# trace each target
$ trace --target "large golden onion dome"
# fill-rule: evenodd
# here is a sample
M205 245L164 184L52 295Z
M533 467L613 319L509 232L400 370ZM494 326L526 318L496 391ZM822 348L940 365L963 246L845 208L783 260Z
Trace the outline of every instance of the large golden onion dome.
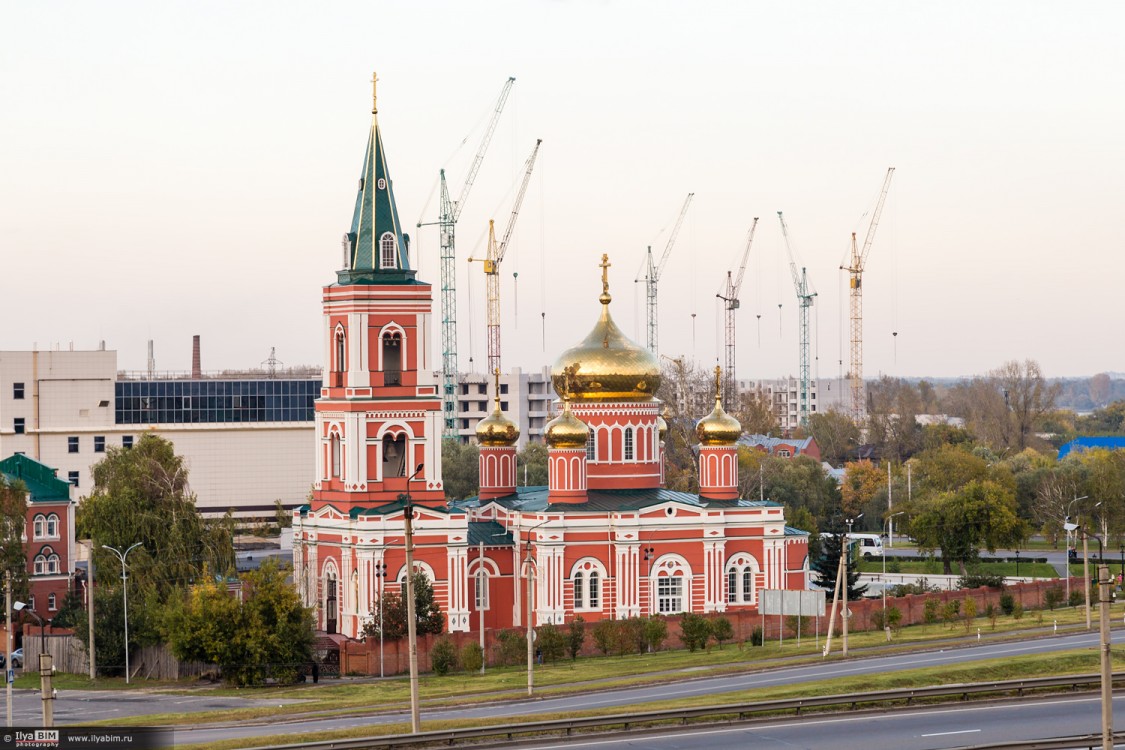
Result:
M499 370L495 374L495 386L494 409L492 413L477 424L476 433L478 443L483 446L494 447L509 447L514 445L520 436L520 431L515 423L502 413L500 406Z
M696 436L701 444L712 446L728 446L736 443L742 432L741 425L738 420L726 413L721 404L720 369L717 365L715 371L715 382L716 386L715 405L711 413L696 424Z
M664 441L668 429L668 425L662 414L657 416L657 422L659 441Z
M661 383L660 365L655 355L630 340L616 325L609 313L609 304L612 299L608 291L608 256L603 254L601 263L603 291L599 297L602 307L600 318L588 336L580 343L562 353L552 366L552 383L556 392L563 397L581 401L650 400Z
M582 448L586 446L589 432L589 427L571 412L568 401L564 401L564 408L562 414L551 420L545 427L545 441L550 448Z

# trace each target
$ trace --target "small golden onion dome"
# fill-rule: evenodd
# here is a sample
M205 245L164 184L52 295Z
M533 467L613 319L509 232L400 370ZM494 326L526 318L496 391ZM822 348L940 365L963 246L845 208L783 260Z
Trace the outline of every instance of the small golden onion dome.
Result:
M545 430L545 441L550 448L581 448L586 446L589 430L588 426L574 415L570 410L568 402L564 402L564 409L562 413L547 424Z
M490 415L478 423L476 429L476 435L478 442L481 446L496 447L509 447L515 445L521 433L515 423L502 413L497 402L496 407Z
M718 397L711 413L696 424L696 434L700 443L704 445L733 445L741 435L742 429L739 421L725 412Z
M664 441L668 428L667 423L662 415L658 415L657 420L657 424L659 439L660 441Z
M660 385L661 377L659 362L651 352L630 340L616 325L609 312L610 295L608 291L608 258L603 254L603 289L599 299L602 305L600 317L593 329L582 342L562 353L552 366L552 383L555 390L561 397L582 401L621 401L650 400Z

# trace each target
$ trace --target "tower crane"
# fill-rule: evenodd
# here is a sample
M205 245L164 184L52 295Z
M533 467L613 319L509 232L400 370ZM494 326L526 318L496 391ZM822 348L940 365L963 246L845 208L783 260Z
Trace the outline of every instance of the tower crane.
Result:
M673 247L693 197L694 193L688 193L678 218L670 235L664 251L659 263L654 263L651 245L647 250L647 261L645 277L647 305L647 345L652 354L658 354L658 319L657 296L659 279Z
M489 220L489 236L487 258L482 259L486 277L487 295L487 352L488 372L497 374L500 370L501 347L500 340L500 305L499 270L509 243L531 176L542 139L538 139L532 152L525 164L524 177L514 202L508 224L499 243L496 240L493 220ZM468 262L475 260L470 257Z
M723 300L726 313L724 337L725 359L725 377L723 391L723 400L728 408L734 408L736 383L735 375L736 347L736 321L735 312L740 306L739 293L743 280L748 258L759 218L755 217L748 234L737 275L732 277L732 272L728 271L723 292L715 296Z
M456 391L458 372L456 308L455 241L455 227L494 134L502 111L516 78L510 76L504 85L457 200L451 200L444 168L440 171L440 204L438 221L425 224L419 222L418 227L435 223L439 225L441 266L442 358L443 436L448 438L456 435Z
M869 224L863 245L861 250L857 250L857 239L855 231L851 236L851 246L850 265L840 267L850 273L850 311L851 325L850 370L851 409L853 418L858 422L864 414L863 391L862 289L862 276L886 198L895 167L889 167L883 185Z
M777 211L785 241L791 274L797 296L799 309L799 375L800 385L798 405L799 424L804 427L807 423L810 407L810 342L809 309L818 293L809 289L806 267L802 266L799 275L782 211Z

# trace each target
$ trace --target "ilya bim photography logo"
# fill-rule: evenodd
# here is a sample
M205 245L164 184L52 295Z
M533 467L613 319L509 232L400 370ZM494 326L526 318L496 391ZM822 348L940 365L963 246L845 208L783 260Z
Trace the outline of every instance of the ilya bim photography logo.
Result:
M60 744L60 731L53 729L16 729L5 735L5 746L19 748L58 748Z
M171 730L159 728L145 728L111 729L99 727L79 727L69 726L60 729L14 728L0 730L0 735L3 739L0 750L11 748L46 748L52 750L84 750L91 748L124 747L133 750L152 750L175 747Z

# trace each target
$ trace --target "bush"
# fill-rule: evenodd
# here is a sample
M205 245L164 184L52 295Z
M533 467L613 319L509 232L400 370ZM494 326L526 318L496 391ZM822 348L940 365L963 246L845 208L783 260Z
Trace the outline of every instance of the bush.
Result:
M976 599L968 598L964 601L963 614L966 633L970 632L974 620L977 614L977 604L975 600Z
M721 649L723 640L730 641L733 637L733 626L728 618L722 616L714 618L711 622L711 633Z
M941 590L936 586L930 585L927 578L923 577L912 583L896 585L890 589L890 595L897 597L909 595L918 595L930 593L937 593Z
M902 620L902 612L897 607L891 606L886 609L886 614L881 610L875 610L872 614L872 621L877 629L883 629L888 627L897 632Z
M573 618L569 624L566 639L566 646L567 652L572 660L576 659L584 643L586 636L585 623L584 619L580 615Z
M1006 616L1011 616L1013 612L1015 604L1015 600L1012 594L1008 593L1003 593L1000 598L1000 611Z
M762 627L758 626L753 628L751 635L750 642L752 646L760 646L764 645L764 633Z
M463 670L471 673L480 671L483 665L484 659L484 653L479 643L474 641L465 644L462 648L460 654L460 663Z
M1058 587L1054 587L1047 589L1044 593L1044 604L1048 610L1053 610L1062 603L1065 597L1065 593L1063 589Z
M1083 606L1085 602L1084 597L1084 592L1081 590L1072 590L1067 604L1072 607Z
M960 589L969 589L985 587L992 588L1003 588L1004 584L1004 576L997 574L992 574L976 572L972 572L965 575L957 580L956 587Z
M684 613L681 619L681 639L691 652L705 648L712 635L712 624L710 620L694 613Z
M643 653L647 646L644 635L644 620L639 617L632 617L620 621L615 646L615 652L619 655L634 653Z
M510 630L504 630L497 637L500 663L504 665L514 665L526 661L527 645L526 636L521 632Z
M953 621L957 619L960 612L961 601L957 600L950 600L945 603L941 610L941 617L946 626L951 628Z
M435 643L431 652L431 665L433 672L440 676L444 676L455 669L457 664L457 650L452 641L447 638L441 638Z
M1024 612L1024 608L1020 603L1016 602L1013 607L1012 616L1014 619L1018 620L1022 619Z
M999 608L994 604L990 602L986 606L983 614L989 621L991 625L991 629L995 630L997 624L997 620L1000 612Z
M617 622L612 620L600 620L593 626L593 639L597 647L604 655L608 655L615 645L617 641Z
M925 624L934 624L939 620L941 603L939 599L929 598L925 600L923 612L923 616Z
M644 636L647 647L649 651L654 652L659 651L667 637L668 630L666 620L659 616L652 616L645 621L644 628Z
M551 663L556 662L563 657L566 651L567 640L561 629L551 623L547 623L537 628L535 645L543 660Z

